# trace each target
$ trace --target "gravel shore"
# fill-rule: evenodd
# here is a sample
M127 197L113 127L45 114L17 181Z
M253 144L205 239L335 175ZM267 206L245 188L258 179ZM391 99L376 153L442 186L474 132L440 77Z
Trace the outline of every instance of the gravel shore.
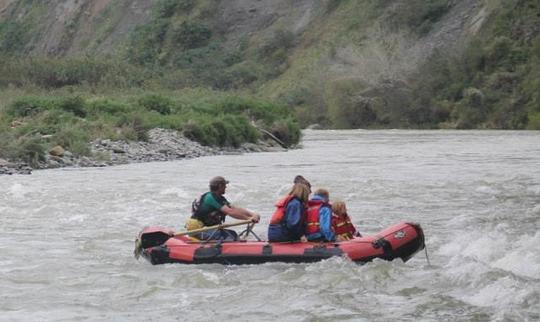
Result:
M31 174L32 170L66 167L100 167L139 162L168 161L205 156L225 154L236 154L254 152L285 151L286 150L273 141L261 141L256 144L247 142L238 148L220 148L203 146L197 142L190 140L177 131L157 128L148 132L149 141L137 142L103 140L97 140L91 143L91 156L75 156L70 152L59 146L52 148L49 152L44 162L40 162L37 168L33 168L23 163L11 162L0 159L0 174Z

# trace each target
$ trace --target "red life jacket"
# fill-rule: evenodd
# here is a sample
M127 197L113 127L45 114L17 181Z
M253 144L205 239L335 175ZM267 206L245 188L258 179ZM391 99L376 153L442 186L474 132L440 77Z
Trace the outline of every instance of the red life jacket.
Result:
M352 238L356 232L356 230L350 219L348 215L341 216L334 213L332 215L332 227L336 236L340 236L345 239L348 240Z
M319 214L320 208L324 206L329 206L329 204L324 202L321 200L308 200L308 206L306 222L306 234L311 234L316 233L320 231Z
M270 224L280 224L282 221L284 217L288 203L294 198L296 198L292 195L288 195L277 201L275 205L277 208L273 214L270 221Z

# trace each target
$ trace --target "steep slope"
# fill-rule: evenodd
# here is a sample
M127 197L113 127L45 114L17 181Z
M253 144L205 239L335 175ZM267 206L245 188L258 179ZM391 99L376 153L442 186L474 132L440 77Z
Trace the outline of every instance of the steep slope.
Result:
M13 32L18 34L22 43L21 50L29 54L64 55L71 55L89 52L109 52L116 48L127 39L131 31L138 25L143 24L149 20L151 16L152 8L157 0L120 0L116 1L108 0L86 1L69 0L43 1L20 1L8 0L0 6L0 22L10 22Z
M295 109L302 124L318 123L335 127L470 127L523 128L532 122L540 111L533 87L537 82L534 43L538 39L539 5L533 0L502 1L470 0L323 0L269 1L247 0L190 0L114 1L52 0L39 2L9 0L0 7L0 52L9 57L22 53L63 57L110 55L151 72L148 77L159 79L154 84L172 89L201 86L225 90L246 91L282 102ZM496 93L488 78L508 79L514 90L505 94ZM509 123L493 116L498 113L514 120ZM502 64L494 62L488 71L484 62L495 59ZM509 59L514 67L507 67L501 62ZM139 79L130 83L142 84Z

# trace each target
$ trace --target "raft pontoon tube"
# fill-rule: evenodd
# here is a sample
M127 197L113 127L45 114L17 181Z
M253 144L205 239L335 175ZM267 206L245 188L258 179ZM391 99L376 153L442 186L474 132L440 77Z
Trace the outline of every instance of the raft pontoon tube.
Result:
M174 231L164 227L147 227L140 232L136 242L143 246L140 249L141 255L153 264L175 263L192 264L199 264L216 263L229 265L244 264L257 264L269 262L278 262L299 263L320 261L335 256L345 256L355 262L367 262L377 258L391 261L396 258L400 258L405 262L425 247L425 242L422 228L417 224L403 222L391 226L372 236L356 237L348 241L321 243L308 242L304 243L298 242L235 241L193 241L189 236L174 236Z

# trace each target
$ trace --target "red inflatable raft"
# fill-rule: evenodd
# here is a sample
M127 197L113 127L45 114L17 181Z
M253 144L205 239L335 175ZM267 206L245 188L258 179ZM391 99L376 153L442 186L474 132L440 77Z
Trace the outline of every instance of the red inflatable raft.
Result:
M149 227L142 230L139 234L137 242L141 247L136 248L136 256L141 255L153 264L175 263L196 264L216 263L229 265L242 264L257 264L269 262L287 262L291 263L314 262L326 259L335 256L345 256L356 262L368 262L375 258L379 258L390 261L396 258L400 258L405 262L410 259L413 255L425 247L423 231L418 224L406 223L399 223L387 228L372 236L357 237L348 241L331 243L293 242L279 243L260 241L194 241L188 236L174 236L174 230L162 227Z

